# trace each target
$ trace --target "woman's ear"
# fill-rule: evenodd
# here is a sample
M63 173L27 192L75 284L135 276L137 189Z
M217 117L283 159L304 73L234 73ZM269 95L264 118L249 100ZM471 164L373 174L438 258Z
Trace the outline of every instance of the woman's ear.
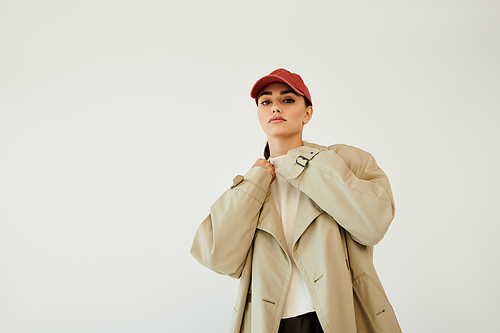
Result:
M303 120L303 124L307 124L311 119L313 114L313 110L312 106L308 106L304 115Z

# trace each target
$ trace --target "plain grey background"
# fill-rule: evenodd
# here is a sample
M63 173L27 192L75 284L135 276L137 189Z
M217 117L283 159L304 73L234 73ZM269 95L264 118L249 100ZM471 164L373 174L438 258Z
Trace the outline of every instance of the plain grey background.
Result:
M254 81L280 66L301 74L313 94L314 117L305 130L304 139L321 144L347 143L371 152L390 178L396 201L396 217L384 240L375 249L375 264L404 332L497 332L500 294L498 205L500 122L500 3L496 1L294 1L61 1L0 0L0 332L225 332L228 328L238 281L212 272L201 266L188 254L195 231L219 195L230 186L233 176L245 173L260 155L266 139L258 124L255 105L248 95Z

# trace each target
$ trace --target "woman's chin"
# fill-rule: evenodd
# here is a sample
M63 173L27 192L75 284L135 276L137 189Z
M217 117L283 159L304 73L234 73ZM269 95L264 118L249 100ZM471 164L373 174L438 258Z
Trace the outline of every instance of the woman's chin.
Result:
M301 133L298 133L286 131L276 131L271 133L267 133L268 140L278 140L282 141L287 140L294 140L302 137Z

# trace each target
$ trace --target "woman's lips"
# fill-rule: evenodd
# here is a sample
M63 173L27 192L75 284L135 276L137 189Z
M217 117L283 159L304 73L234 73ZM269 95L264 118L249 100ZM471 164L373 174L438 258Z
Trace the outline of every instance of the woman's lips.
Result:
M278 123L286 121L284 118L278 116L274 116L270 118L268 123Z

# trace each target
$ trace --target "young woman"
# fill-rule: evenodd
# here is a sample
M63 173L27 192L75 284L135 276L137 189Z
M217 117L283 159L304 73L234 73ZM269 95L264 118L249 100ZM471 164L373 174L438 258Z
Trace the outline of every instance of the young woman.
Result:
M256 81L250 96L256 100L259 123L269 139L264 152L265 159L259 159L245 175L234 178L232 186L211 207L210 214L201 224L194 238L191 253L201 264L218 273L240 279L240 286L230 326L230 332L285 333L333 332L338 333L373 332L401 332L398 323L373 266L372 254L373 246L383 238L394 216L394 202L388 179L369 153L346 145L321 146L302 141L303 126L309 122L313 114L312 100L308 89L299 75L283 69L278 69Z

